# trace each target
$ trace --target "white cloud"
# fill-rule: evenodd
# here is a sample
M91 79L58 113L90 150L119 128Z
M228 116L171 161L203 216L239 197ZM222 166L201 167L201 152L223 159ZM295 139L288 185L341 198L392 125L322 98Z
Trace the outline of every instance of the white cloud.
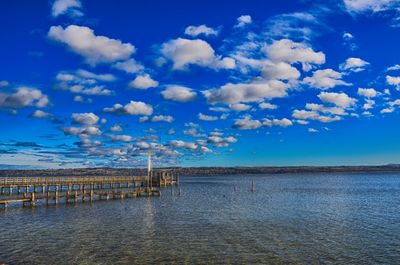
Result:
M398 64L394 64L396 65L391 66L386 69L386 71L395 71L400 70L400 65Z
M131 59L113 64L112 67L119 70L123 71L127 73L136 73L140 72L144 70L144 66L136 61L136 60L131 58Z
M81 138L86 139L96 135L100 135L102 133L100 129L98 127L94 126L87 126L83 127L70 127L62 128L64 134L69 135L77 136Z
M343 63L338 67L342 70L348 70L353 72L357 72L364 71L366 66L368 66L370 63L363 60L359 58L351 57L350 57Z
M218 120L218 117L216 116L206 115L202 113L199 113L198 116L199 119L205 121L214 121Z
M15 93L10 94L8 93L0 92L0 108L14 109L18 109L30 106L34 106L40 108L47 106L49 102L48 96L42 93L42 91L38 89L26 87L17 88Z
M299 78L300 76L300 72L294 67L287 63L283 62L280 62L276 63L267 63L264 67L262 71L263 78L264 77L268 79L291 80L295 80Z
M269 103L270 102L263 102L259 104L259 108L262 109L271 109L269 110L277 109L277 105Z
M378 94L378 93L375 89L371 88L358 88L358 95L363 96L368 98L372 98L377 96Z
M117 135L109 134L108 136L113 140L111 141L122 142L129 142L133 141L133 137L128 135Z
M65 44L74 52L84 57L86 62L91 65L95 65L101 63L111 63L123 60L127 60L135 51L135 47L129 43L123 43L119 40L109 38L105 36L99 36L95 35L93 30L88 27L74 25L70 25L64 29L62 26L52 26L48 33L48 38Z
M292 126L293 124L294 123L290 120L286 118L282 118L284 119L274 119L272 120L268 119L264 119L262 124L270 127L274 125L284 127Z
M103 111L107 113L113 113L123 115L123 114L134 115L141 115L148 116L152 114L153 113L153 109L151 105L145 103L140 101L130 101L129 103L124 106L120 104L114 104L114 106L110 108L104 108Z
M260 128L262 125L262 123L261 122L257 120L253 120L250 116L246 116L240 119L236 119L234 123L233 128L235 128L243 130L247 130Z
M298 122L300 124L308 124L308 122L304 122L303 120L313 120L326 123L340 120L342 119L341 117L336 115L334 116L328 116L320 115L317 111L311 110L312 111L304 110L299 110L295 109L292 114L292 117L298 119L296 122Z
M159 85L158 81L153 80L148 74L143 74L145 75L140 75L135 78L134 80L129 83L129 87L137 89L146 89L156 87Z
M303 43L295 42L291 40L287 39L283 39L274 41L271 45L267 46L265 49L266 54L270 60L274 62L301 63L303 67L303 70L307 71L311 69L312 65L315 64L319 65L325 63L325 54L322 52L316 52L310 47Z
M229 137L214 136L210 136L207 138L207 142L212 144L217 147L225 147L229 146L230 143L236 143L237 141L237 139L231 136Z
M188 102L193 100L197 97L197 93L190 88L182 86L175 85L171 85L161 92L161 93L164 98L165 99L180 102Z
M217 36L219 32L216 30L203 24L204 25L194 26L188 26L185 30L185 34L190 36L195 37L199 35L203 35L208 36L212 35Z
M315 133L319 132L319 131L313 128L308 128L308 132L313 133Z
M399 7L399 3L398 0L344 0L344 4L347 11L351 13L377 12L380 12L385 11L391 9L395 9Z
M78 0L56 0L53 2L52 9L52 16L55 17L66 14L71 16L74 17L78 17L83 15L82 11L81 10L82 5L80 1Z
M104 86L84 87L86 86L80 85L74 85L72 86L61 84L56 87L63 89L63 90L67 90L73 93L88 95L103 96L109 96L114 94L114 91L104 88Z
M240 103L236 103L234 104L230 104L229 107L231 110L238 111L245 111L250 109L251 107L251 106L246 104Z
M153 117L152 117L151 121L154 122L158 122L162 121L170 123L174 121L174 118L172 116L168 115L158 115Z
M367 102L361 107L365 110L372 109L375 104L375 101L370 99L366 99L365 101Z
M181 70L186 69L190 65L197 65L210 68L217 69L231 69L235 68L235 62L232 58L226 57L217 56L214 51L212 47L206 41L198 39L193 40L178 38L169 41L163 44L161 48L161 52L164 57L172 61L174 70Z
M351 33L347 32L344 32L342 36L343 40L348 41L353 40L354 38L354 37Z
M261 81L254 81L250 83L242 83L236 84L228 83L217 89L213 89L207 90L203 92L209 103L219 103L232 104L246 102L257 102L266 99L286 97L287 93L288 85L280 81L276 80L263 80Z
M114 124L110 129L110 131L115 132L121 132L123 131L122 127L118 124Z
M324 92L323 92L318 95L318 96L323 102L327 103L331 103L343 108L346 108L351 106L355 104L357 100L348 96L348 95L344 93Z
M352 85L342 80L341 81L342 75L342 73L340 73L331 69L325 69L323 70L319 70L315 71L311 77L306 77L303 81L304 83L309 85L309 86L323 90L327 89L332 88L339 85L348 86Z
M95 125L99 121L99 117L93 113L73 113L72 116L73 122L76 123L84 125Z
M77 75L83 78L89 79L93 79L105 82L111 82L116 80L116 78L114 75L110 74L96 74L86 70L80 69L76 71L76 73Z
M387 84L391 85L396 86L397 90L398 89L400 88L400 76L398 77L391 76L387 75L386 78L386 80Z
M234 26L240 28L252 23L252 19L250 15L243 15L237 18L237 24Z
M400 99L397 99L388 103L391 107L395 106L399 106L400 104Z
M385 108L381 110L380 113L383 114L388 113L392 113L394 110L394 108Z
M35 118L45 119L49 118L53 116L51 113L45 112L41 110L35 110L32 114L31 116Z
M307 103L305 107L309 110L316 111L324 113L326 113L334 115L347 115L347 112L341 107L327 107L320 104L311 103Z
M185 148L193 150L197 149L198 145L192 142L185 142L181 140L171 140L170 143L172 146L179 148Z

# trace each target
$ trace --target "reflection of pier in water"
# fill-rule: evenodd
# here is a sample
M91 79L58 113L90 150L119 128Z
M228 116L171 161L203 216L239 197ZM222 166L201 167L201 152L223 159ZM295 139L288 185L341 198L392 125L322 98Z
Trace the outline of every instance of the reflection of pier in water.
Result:
M11 203L20 203L35 206L37 201L45 201L47 205L52 204L57 204L61 201L67 203L74 203L88 201L130 198L144 196L161 196L160 188L179 184L179 175L172 170L156 170L151 169L148 173L148 176L114 176L110 177L102 176L94 177L76 176L70 177L66 176L60 177L6 177L0 178L0 205L6 207Z

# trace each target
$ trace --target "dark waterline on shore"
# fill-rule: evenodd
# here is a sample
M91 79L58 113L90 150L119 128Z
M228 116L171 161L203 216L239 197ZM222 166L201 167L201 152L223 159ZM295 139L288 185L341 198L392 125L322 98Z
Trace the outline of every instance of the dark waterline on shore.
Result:
M46 207L0 209L0 263L13 264L288 264L396 264L400 258L400 175L396 173L362 173L356 174L336 173L332 174L297 174L252 176L188 177L181 177L183 193L180 197L176 188L172 197L170 188L164 189L161 198L142 198ZM256 192L250 192L252 179L256 181Z

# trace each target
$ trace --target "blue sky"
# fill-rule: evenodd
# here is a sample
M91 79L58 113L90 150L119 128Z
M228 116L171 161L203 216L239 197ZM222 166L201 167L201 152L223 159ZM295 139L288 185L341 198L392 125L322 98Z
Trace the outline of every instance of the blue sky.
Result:
M155 166L216 166L359 165L400 163L399 119L400 61L398 46L400 39L400 0L265 1L115 1L73 0L39 1L16 0L1 2L0 7L1 39L0 46L0 168L55 168L104 166L121 167L143 166L148 152L154 153Z

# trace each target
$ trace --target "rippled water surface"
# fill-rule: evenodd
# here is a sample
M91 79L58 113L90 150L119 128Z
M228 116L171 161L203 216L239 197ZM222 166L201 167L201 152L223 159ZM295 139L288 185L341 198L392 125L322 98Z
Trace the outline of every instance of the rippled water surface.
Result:
M182 195L178 196L178 188L174 188L172 197L170 188L164 189L161 197L116 200L68 205L0 209L0 263L13 264L400 264L400 174L313 174L305 175L295 174L288 175L197 177L181 177ZM256 192L250 192L252 179L256 185Z

